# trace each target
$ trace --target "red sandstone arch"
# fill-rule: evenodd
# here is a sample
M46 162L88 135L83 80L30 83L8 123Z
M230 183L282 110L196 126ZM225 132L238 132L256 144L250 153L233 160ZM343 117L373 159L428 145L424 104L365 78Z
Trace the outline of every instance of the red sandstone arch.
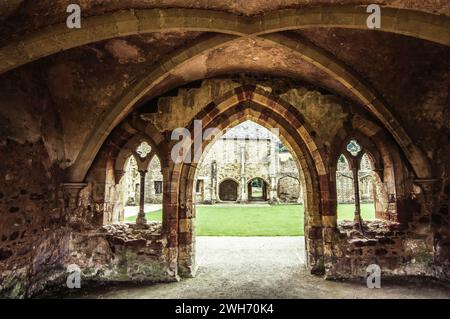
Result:
M295 108L279 100L276 100L266 92L254 87L236 88L207 106L195 118L203 120L203 128L216 127L223 130L236 125L245 120L249 119L261 125L268 127L276 127L280 129L280 138L296 157L299 168L303 171L302 181L306 194L306 202L307 228L305 233L307 237L308 244L311 249L308 260L310 267L313 271L320 271L323 247L322 232L331 238L333 230L336 226L336 214L330 210L329 196L327 196L329 187L326 168L321 153L314 140L309 134L306 126L300 122L301 116ZM169 180L170 206L166 206L170 211L164 211L164 224L163 228L171 234L172 240L178 243L179 255L179 268L180 274L188 275L194 271L193 250L194 239L192 229L195 212L192 204L193 198L192 192L196 168L195 164L181 164L172 165L172 175ZM174 233L173 224L178 221L178 236ZM246 107L241 103L252 102L252 107ZM208 145L212 141L205 141L204 146ZM193 130L193 124L188 127Z
M376 91L361 80L359 76L339 61L331 57L320 49L312 45L306 45L279 34L264 36L267 40L295 51L305 60L316 66L347 87L349 91L360 99L360 103L368 109L374 116L378 118L394 137L410 161L416 176L423 178L432 176L430 164L423 152L415 146L411 139L389 110L389 107ZM83 181L86 173L107 135L115 127L140 99L168 76L172 70L181 67L196 56L234 39L227 36L220 35L205 40L190 47L185 51L176 52L147 76L128 92L124 96L110 111L105 118L101 118L95 129L81 150L74 164L70 169L68 179L73 182Z

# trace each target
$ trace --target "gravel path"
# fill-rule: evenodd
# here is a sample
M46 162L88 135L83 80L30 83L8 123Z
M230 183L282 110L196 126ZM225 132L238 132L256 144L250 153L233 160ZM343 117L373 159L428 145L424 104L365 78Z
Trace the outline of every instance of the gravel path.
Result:
M136 287L112 287L92 292L84 296L88 298L264 298L419 298L450 298L450 286L432 281L412 281L392 282L382 281L382 289L367 289L364 282L338 282L326 281L321 278L308 274L304 267L304 237L197 237L197 246L199 266L196 278L185 279L177 283L160 284Z

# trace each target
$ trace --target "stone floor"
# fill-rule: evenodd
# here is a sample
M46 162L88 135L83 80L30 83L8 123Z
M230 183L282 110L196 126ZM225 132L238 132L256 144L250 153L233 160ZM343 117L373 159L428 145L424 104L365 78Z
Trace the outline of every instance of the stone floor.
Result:
M450 285L446 285L432 281L412 281L392 282L382 281L382 289L368 289L363 281L359 282L333 282L308 274L304 267L304 237L199 237L197 246L199 259L199 268L196 278L182 280L181 282L134 287L112 287L99 289L94 292L86 292L82 298L390 298L450 298Z

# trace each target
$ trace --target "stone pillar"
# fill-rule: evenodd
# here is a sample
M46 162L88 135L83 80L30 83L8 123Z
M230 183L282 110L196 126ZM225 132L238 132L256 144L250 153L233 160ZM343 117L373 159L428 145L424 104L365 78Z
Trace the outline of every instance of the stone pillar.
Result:
M210 190L211 204L215 204L217 201L217 162L215 161L214 160L211 164L211 181Z
M114 199L115 199L115 203L113 203L114 208L112 214L113 214L112 218L112 222L123 222L125 218L125 204L126 200L127 200L125 195L127 191L125 190L124 189L124 184L123 180L122 180L125 174L125 170L116 170L114 171L115 177L115 183L116 183L115 187L116 195Z
M240 177L241 191L240 202L248 202L247 186L245 174L245 164L246 166L245 157L245 147L241 145L240 150L240 158L241 162L240 169Z
M139 212L136 221L136 225L141 226L146 225L147 221L145 217L145 212L144 208L145 204L145 179L147 171L145 170L139 170L140 178L140 186L139 207Z
M62 197L64 204L64 213L66 220L70 223L81 223L92 226L95 224L99 226L102 224L109 222L109 215L104 213L100 220L94 220L92 211L80 206L79 199L80 192L89 184L83 183L65 183L60 186L62 186Z
M272 202L278 202L277 191L277 178L276 178L278 170L278 153L276 149L276 144L274 140L270 140L270 153L269 172L270 180L269 201Z
M360 201L359 188L359 178L358 174L359 172L358 165L353 165L357 167L352 167L353 178L354 188L355 208L354 221L360 224L361 224L362 220L361 215Z
M433 226L432 222L433 218L433 214L435 214L436 200L436 189L435 184L440 181L436 179L416 179L413 181L415 185L419 186L422 193L421 199L421 206L420 213L413 216L413 221L415 224L415 232L420 235L429 235L433 230Z

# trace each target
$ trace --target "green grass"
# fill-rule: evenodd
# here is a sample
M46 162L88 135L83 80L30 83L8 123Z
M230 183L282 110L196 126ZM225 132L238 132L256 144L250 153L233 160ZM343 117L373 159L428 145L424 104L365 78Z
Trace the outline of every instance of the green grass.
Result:
M257 206L197 206L196 233L200 236L302 236L304 233L304 209L303 205L275 205L270 207L264 206L259 207ZM342 204L338 206L338 220L353 220L354 212L354 204ZM374 204L362 204L362 217L366 220L371 220L375 218ZM156 221L161 221L161 211L147 213L147 220ZM126 221L134 221L136 217L128 217Z

